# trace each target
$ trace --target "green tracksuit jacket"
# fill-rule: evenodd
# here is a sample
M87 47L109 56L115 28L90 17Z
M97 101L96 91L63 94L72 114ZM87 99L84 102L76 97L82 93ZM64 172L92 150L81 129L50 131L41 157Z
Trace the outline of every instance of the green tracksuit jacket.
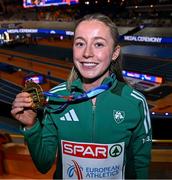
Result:
M38 120L32 128L28 130L22 130L29 148L33 161L40 172L45 173L49 170L56 159L57 159L57 167L53 177L56 179L67 179L71 178L78 179L109 179L123 179L128 178L139 179L148 178L148 171L151 155L151 125L148 107L145 99L142 94L133 89L128 85L122 82L117 81L116 77L110 77L105 79L103 83L111 82L112 86L107 90L96 96L96 104L94 107L91 100L80 102L71 103L61 112L52 113L50 108L45 108L42 118L38 116ZM70 95L71 93L66 88L66 83L62 83L54 88L49 92L62 95ZM72 83L72 91L79 95L83 92L81 81L78 79ZM54 108L57 108L60 104L57 100L51 97L49 100L49 105Z

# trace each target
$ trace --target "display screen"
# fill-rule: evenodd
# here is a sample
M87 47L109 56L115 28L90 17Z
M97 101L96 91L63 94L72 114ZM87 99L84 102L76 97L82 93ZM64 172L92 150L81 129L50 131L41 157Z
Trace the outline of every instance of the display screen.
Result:
M24 82L28 81L32 81L38 84L44 84L46 81L45 77L42 75L31 75L33 76L28 76L24 78Z
M71 5L79 3L79 0L23 0L23 7L25 8L34 7L38 7L51 6L66 5Z
M129 77L138 79L145 80L151 82L159 83L159 84L163 83L164 79L163 81L163 77L152 75L148 74L144 74L137 72L123 70L122 72L124 77Z

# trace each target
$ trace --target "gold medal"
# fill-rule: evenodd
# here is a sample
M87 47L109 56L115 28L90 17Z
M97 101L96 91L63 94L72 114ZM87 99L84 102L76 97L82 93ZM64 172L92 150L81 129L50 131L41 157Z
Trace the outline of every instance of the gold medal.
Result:
M40 108L44 105L45 99L43 92L43 90L40 85L36 83L31 80L28 81L27 82L26 80L25 85L23 89L23 92L28 92L30 95L31 93L31 95L33 99L33 104L32 108L35 110L39 109Z

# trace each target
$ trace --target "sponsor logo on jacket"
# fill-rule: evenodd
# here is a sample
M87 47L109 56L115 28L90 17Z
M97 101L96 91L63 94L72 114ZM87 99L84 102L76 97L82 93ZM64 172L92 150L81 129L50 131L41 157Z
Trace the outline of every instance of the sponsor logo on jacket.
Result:
M73 110L75 109L71 109L71 110L68 111L70 112L65 113L64 116L60 117L60 120L63 121L79 121L78 116L77 116L75 111Z
M79 179L105 179L109 178L116 179L122 179L123 177L124 169L123 165L124 159L124 142L121 143L107 144L87 143L66 141L62 140L61 144L62 148L63 173L63 178L66 179L72 178Z

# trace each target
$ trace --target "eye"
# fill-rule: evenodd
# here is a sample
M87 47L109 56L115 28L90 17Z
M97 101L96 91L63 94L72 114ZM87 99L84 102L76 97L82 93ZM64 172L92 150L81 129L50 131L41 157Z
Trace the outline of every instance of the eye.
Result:
M100 42L96 42L95 45L95 47L99 48L104 47L104 44Z
M75 47L83 47L84 45L84 43L82 42L76 42L74 43Z

